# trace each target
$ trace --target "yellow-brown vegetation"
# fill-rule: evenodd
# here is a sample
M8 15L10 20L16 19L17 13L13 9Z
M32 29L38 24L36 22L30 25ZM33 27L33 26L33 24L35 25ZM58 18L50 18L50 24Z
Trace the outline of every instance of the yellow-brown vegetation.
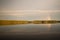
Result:
M29 23L38 24L49 24L60 23L60 21L52 20L36 20L32 21L22 20L0 20L0 25L10 25L21 24L31 24Z
M28 21L21 20L17 21L19 20L0 20L0 25L8 25L19 24L28 24Z

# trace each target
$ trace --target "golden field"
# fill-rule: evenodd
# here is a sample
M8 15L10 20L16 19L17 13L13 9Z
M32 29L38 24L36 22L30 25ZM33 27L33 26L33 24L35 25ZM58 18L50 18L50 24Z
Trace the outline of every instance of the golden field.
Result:
M35 20L31 21L23 20L0 20L0 25L10 25L21 24L31 24L29 23L36 24L49 24L60 23L60 21L52 20Z
M0 20L0 25L9 25L20 24L28 24L28 21L22 20L17 21L19 20Z

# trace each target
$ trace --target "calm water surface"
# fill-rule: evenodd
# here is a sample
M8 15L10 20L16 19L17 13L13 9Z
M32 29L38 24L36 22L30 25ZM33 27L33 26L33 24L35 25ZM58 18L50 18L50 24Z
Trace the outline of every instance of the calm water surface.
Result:
M0 32L5 33L10 33L8 32L13 33L13 32L18 33L18 32L21 33L42 33L42 32L46 33L51 32L49 33L56 32L60 32L60 24L24 24L20 25L10 25L0 26Z

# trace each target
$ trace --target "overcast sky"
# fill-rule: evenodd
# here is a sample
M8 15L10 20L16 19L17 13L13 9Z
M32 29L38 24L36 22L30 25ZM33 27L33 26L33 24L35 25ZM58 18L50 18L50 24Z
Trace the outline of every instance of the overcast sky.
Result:
M60 20L60 0L0 0L0 19L2 20L3 19L16 20L43 20L44 18L44 20L48 19L49 16L52 20L53 19Z

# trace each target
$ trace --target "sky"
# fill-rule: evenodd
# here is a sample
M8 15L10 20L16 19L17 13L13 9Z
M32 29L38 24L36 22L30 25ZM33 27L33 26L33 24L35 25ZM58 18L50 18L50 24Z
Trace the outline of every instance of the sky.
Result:
M0 0L0 20L48 20L46 19L50 18L54 20L60 20L60 0Z

